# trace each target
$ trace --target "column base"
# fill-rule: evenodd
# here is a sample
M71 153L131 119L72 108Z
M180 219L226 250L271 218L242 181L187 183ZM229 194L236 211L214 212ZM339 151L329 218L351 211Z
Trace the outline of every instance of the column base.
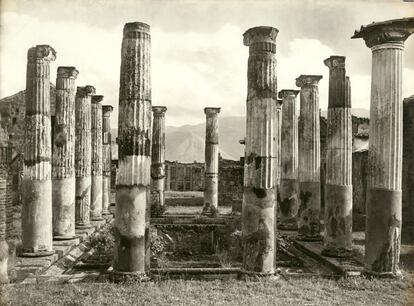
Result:
M329 248L325 248L321 251L321 255L329 257L340 258L347 258L352 257L354 251L346 249Z
M271 273L266 273L251 271L250 271L242 269L241 270L238 275L238 279L241 280L252 280L252 278L259 279L265 279L271 281L275 281L279 280L280 276L281 275L277 272Z
M53 250L51 251L44 251L30 252L26 252L22 251L19 255L21 257L43 257L50 256L55 254L55 251Z
M76 235L55 235L57 236L53 236L53 240L59 241L66 240L72 240L76 239Z
M102 215L111 215L112 213L108 210L103 210L102 213Z
M92 221L101 221L105 220L101 215L100 217L95 217L89 219Z
M392 279L399 279L404 277L399 269L397 272L375 272L370 270L364 269L363 274L364 275L367 277L375 278Z
M82 225L75 225L75 229L88 229L93 227L93 225L91 224L84 224Z
M123 272L112 270L109 274L109 278L111 282L120 283L129 281L142 282L146 282L151 280L151 276L150 278L147 273L143 272Z

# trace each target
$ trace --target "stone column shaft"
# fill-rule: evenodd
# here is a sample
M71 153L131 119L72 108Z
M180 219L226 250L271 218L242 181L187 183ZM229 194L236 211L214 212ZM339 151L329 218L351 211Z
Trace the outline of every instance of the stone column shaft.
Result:
M402 64L404 42L414 31L414 17L374 23L361 27L352 38L363 38L366 44L372 51L372 71L370 117L370 135L368 159L369 166L368 177L367 213L365 247L365 268L367 273L384 276L400 276L399 263L401 236L401 216L402 212L401 197L402 163Z
M152 123L150 65L150 27L146 24L138 22L124 24L121 58L120 89L119 98L118 143L119 170L116 194L115 233L114 275L143 275L149 271L150 248L149 231L150 204L149 206L150 187Z
M167 109L165 106L152 106L153 116L152 151L151 177L152 179L152 205L155 205L156 214L162 214L165 208L164 205L165 169L165 113Z
M214 216L217 214L218 204L218 179L219 157L219 146L218 115L220 112L220 108L208 107L203 110L206 115L206 123L205 146L205 171L204 176L205 180L204 191L204 195L203 214Z
M102 176L103 165L102 134L102 102L103 96L99 95L93 95L91 99L91 146L92 152L91 159L91 195L90 216L91 220L96 221L103 220L102 215L102 203L103 205L102 192L103 183Z
M111 136L110 115L114 108L110 105L103 105L102 108L102 153L103 163L102 168L103 172L102 187L102 215L106 215L110 214L109 208L111 199L111 169L112 165L111 144Z
M349 78L346 77L345 64L345 57L341 56L332 56L324 61L325 65L329 68L329 97L327 127L326 181L325 190L325 219L324 246L323 255L338 257L346 257L352 255L352 121Z
M275 170L278 151L276 138L278 133L277 129L278 124L276 113L278 107L277 98L276 54L276 39L278 30L271 27L254 27L244 33L244 44L249 47L248 71L247 120L246 128L244 182L242 217L243 247L243 270L248 273L256 273L266 275L273 274L275 270L276 247L275 242L275 205L277 198Z
M299 91L297 90L281 90L278 95L283 99L282 115L281 138L281 165L280 169L281 175L279 191L280 199L278 200L279 204L280 220L278 224L278 228L283 229L288 229L293 230L297 229L297 216L299 205L299 192L298 169L298 116L296 108L296 98Z
M8 269L9 250L8 237L8 231L9 229L7 225L9 221L8 218L9 217L8 212L10 205L12 202L11 193L11 189L12 177L10 172L11 152L11 147L7 146L1 146L0 149L0 284L4 284L9 282Z
M300 108L299 133L299 176L300 198L298 229L299 239L308 240L321 240L320 229L320 211L321 207L320 198L320 132L319 109L319 100L318 83L322 76L316 75L302 75L296 79L296 85L301 88L300 93Z
M75 186L76 184L75 171L75 79L77 78L78 72L75 67L58 67L56 85L55 116L55 129L53 143L52 168L52 189L53 211L53 233L54 239L71 239L75 237Z
M75 163L76 189L75 226L80 229L91 227L90 218L91 183L91 97L95 92L95 88L92 86L86 86L84 87L77 87L75 106L75 115L76 127L75 132L76 136L75 143Z
M39 45L29 49L26 80L26 114L24 166L22 186L22 255L33 256L44 256L53 254L52 211L51 157L51 133L50 110L50 62L56 59L56 51L48 45Z

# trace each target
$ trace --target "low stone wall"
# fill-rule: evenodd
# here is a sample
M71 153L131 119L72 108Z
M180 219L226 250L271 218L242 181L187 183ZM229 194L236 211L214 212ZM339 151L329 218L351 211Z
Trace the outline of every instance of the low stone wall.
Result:
M241 212L243 195L243 186L244 166L238 161L222 161L219 165L219 181L218 200L219 206L232 206L232 210Z

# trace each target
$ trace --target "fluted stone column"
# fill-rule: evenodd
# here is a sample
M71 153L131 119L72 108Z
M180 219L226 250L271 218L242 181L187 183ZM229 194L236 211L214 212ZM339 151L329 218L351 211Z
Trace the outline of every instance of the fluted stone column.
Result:
M150 246L149 228L150 210L149 200L150 194L151 148L152 131L151 126L152 114L151 105L150 54L150 25L138 22L124 24L121 58L120 89L119 97L118 146L119 170L116 193L115 234L114 276L142 276L149 272Z
M254 27L244 33L244 45L249 46L249 54L247 75L248 79L246 139L245 145L244 185L242 215L243 249L243 270L247 273L254 273L266 275L275 273L275 228L276 224L275 213L275 205L277 198L275 170L278 151L276 138L278 132L276 127L280 125L277 121L276 110L278 106L277 99L276 50L276 40L278 29L271 27Z
M91 151L92 149L91 158L91 193L90 216L91 220L96 221L103 220L102 215L102 206L103 202L102 193L102 172L103 168L102 143L102 103L103 95L93 95L91 99Z
M349 82L349 78L346 78L345 61L345 56L331 56L323 62L329 69L329 96L327 126L326 178L325 193L325 215L324 248L322 252L323 255L337 257L346 257L352 255L352 127L351 100L348 94Z
M45 256L53 254L52 213L51 154L51 132L50 109L50 62L56 60L56 51L48 45L39 45L29 49L26 80L26 113L24 167L22 185L22 256Z
M76 185L76 190L75 225L77 229L89 228L92 226L90 222L90 211L91 189L91 107L91 98L94 93L95 95L95 88L92 86L87 86L83 87L77 87L75 106L75 118L76 126L75 133L76 137L75 142L75 163Z
M11 194L11 183L12 179L10 171L11 153L11 147L7 146L0 146L0 284L4 284L9 282L8 270L9 248L7 237L7 231L9 230L7 226L8 221L8 208L12 201Z
M322 76L318 75L301 75L296 80L296 86L300 87L300 116L298 133L299 139L299 177L300 199L298 218L298 238L302 240L321 240L320 229L320 212L321 208L320 193L320 132L319 109L319 100L318 83Z
M296 98L299 92L298 90L281 90L278 95L283 99L282 115L281 138L281 168L280 166L281 175L279 191L280 199L278 200L279 204L279 210L280 214L279 219L278 228L282 229L293 230L297 229L297 216L299 205L299 191L298 168L298 116L296 106Z
M152 201L151 205L155 205L155 214L162 214L165 208L164 205L165 169L165 113L167 109L165 106L152 106L153 118L152 143L152 163L151 167L152 189L151 193L152 195Z
M76 191L75 165L75 83L78 73L75 67L58 67L56 85L55 114L55 127L53 143L52 166L52 189L53 211L53 236L55 240L71 239L75 237L75 189Z
M219 148L218 115L220 112L220 108L211 107L207 107L203 110L206 115L206 123L205 146L205 158L204 187L203 214L214 216L217 214L218 206L218 179L219 157Z
M110 105L103 105L102 108L102 158L103 158L102 171L103 176L102 177L102 215L106 215L110 214L109 208L110 204L111 196L111 168L112 164L111 145L111 136L110 115L114 108Z
M414 31L414 17L369 24L356 31L352 38L363 38L366 44L372 51L372 71L370 117L370 135L368 159L369 164L368 177L367 213L365 247L365 268L367 273L384 276L400 276L399 264L401 237L401 214L402 146L402 70L404 42Z

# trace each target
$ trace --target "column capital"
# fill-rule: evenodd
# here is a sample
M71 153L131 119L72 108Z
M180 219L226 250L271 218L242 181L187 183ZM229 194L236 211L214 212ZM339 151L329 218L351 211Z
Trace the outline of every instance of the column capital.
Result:
M298 90L288 89L284 89L278 92L280 93L278 94L279 98L283 98L282 99L289 96L293 96L296 97L300 91Z
M28 61L34 61L38 59L44 60L47 61L54 61L56 58L56 52L51 46L47 45L36 45L36 46L29 49L28 52Z
M337 68L345 68L345 61L346 57L344 56L331 56L323 61L325 65L326 66L330 69Z
M414 32L414 16L409 18L405 18L389 20L381 22L374 22L370 24L365 26L361 26L360 30L356 30L354 34L351 38L363 38L367 46L367 47L371 48L377 45L388 43L393 43L397 42L402 43Z
M59 66L57 70L57 78L69 78L76 79L79 73L79 72L75 67L71 66Z
M91 102L91 103L96 104L102 102L102 101L104 97L103 95L92 95Z
M321 75L301 75L297 78L296 79L296 86L300 87L313 86L317 86L319 81L324 77Z
M85 85L87 86L78 86L77 89L76 95L82 97L91 96L89 95L94 95L96 91L94 87L90 85Z
M220 113L221 108L215 107L208 107L204 108L204 113L207 115L212 115Z
M255 43L262 42L266 42L276 44L276 40L279 30L276 28L268 26L257 26L259 27L254 27L249 29L243 34L243 38L244 38L243 42L245 46L250 46Z
M283 99L277 99L277 107L280 108L282 107L283 103Z
M102 107L102 111L104 116L108 116L109 117L111 112L113 111L113 106L111 105L103 105Z
M167 107L165 106L152 106L152 111L154 114L154 116L159 115L164 115L167 110Z
M129 38L137 38L139 34L140 33L144 33L149 34L150 32L150 27L148 24L140 22L132 22L124 24L123 33L124 37Z

